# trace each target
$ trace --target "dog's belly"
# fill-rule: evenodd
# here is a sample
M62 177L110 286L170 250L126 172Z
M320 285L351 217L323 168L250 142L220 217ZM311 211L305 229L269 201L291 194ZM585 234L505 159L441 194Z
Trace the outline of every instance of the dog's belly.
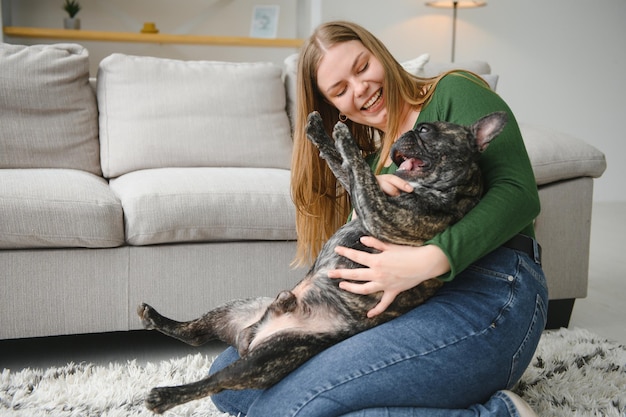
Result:
M345 328L345 322L335 314L321 309L305 316L298 311L294 313L288 313L274 317L260 325L256 332L256 334L249 346L249 350L252 350L262 342L280 334L289 333L312 334L322 334L337 333Z
M268 309L266 315L248 329L252 338L247 345L242 346L246 352L253 350L263 342L276 336L289 334L312 335L352 335L381 323L399 315L393 307L384 313L373 319L367 318L367 312L379 303L381 294L359 295L342 290L338 286L340 280L328 279L327 270L339 268L362 268L365 267L336 254L334 248L339 245L369 252L377 252L371 248L364 246L360 241L360 237L367 234L360 220L356 218L339 229L323 247L313 267L307 276L294 287L290 292L297 300L296 306L287 311L280 308ZM415 304L420 302L418 297Z

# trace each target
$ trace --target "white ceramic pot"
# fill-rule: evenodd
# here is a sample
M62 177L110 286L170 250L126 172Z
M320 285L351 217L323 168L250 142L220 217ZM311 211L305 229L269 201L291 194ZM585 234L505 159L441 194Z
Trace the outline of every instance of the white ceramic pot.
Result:
M64 28L67 29L77 30L80 29L80 19L75 17L71 18L67 17L69 18L64 18Z

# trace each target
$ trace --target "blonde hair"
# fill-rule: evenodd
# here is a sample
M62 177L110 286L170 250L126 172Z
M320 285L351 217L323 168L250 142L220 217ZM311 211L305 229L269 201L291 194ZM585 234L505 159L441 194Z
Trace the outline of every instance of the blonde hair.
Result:
M384 132L380 132L380 155L376 172L380 172L388 156L394 140L399 134L401 122L411 108L419 108L428 101L440 76L426 79L414 76L405 71L381 42L367 30L356 24L343 21L335 21L320 25L302 47L298 63L296 113L294 131L294 150L292 159L291 190L296 209L296 227L298 238L297 252L294 264L299 266L310 264L318 254L323 244L346 220L351 209L347 194L341 187L326 164L319 156L318 150L307 140L305 131L308 114L315 110L320 113L329 134L339 117L339 111L326 100L317 85L317 70L325 50L339 43L356 40L362 43L381 63L385 71L383 83L383 93L388 115L387 125ZM374 128L347 121L349 127L364 156L378 151Z

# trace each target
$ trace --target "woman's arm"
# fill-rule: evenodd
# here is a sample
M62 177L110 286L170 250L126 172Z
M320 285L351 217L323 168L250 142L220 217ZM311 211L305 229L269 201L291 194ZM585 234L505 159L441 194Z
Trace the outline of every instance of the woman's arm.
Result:
M439 247L446 255L450 263L451 270L443 279L450 280L468 266L500 246L516 234L521 232L534 237L533 222L540 210L539 196L532 168L516 119L507 104L495 93L461 74L445 76L437 90L432 104L427 107L428 113L423 115L431 120L444 120L456 123L469 125L483 116L494 111L506 111L509 117L506 127L500 135L491 142L479 161L485 187L485 192L479 204L462 219L428 242Z

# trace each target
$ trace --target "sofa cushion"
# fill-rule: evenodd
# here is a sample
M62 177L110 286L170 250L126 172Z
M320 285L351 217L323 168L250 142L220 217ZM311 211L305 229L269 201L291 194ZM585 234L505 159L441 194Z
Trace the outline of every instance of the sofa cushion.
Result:
M102 178L80 170L54 169L0 169L0 219L0 245L1 249L76 247L99 248L120 246L124 241L123 215L121 205L109 188L107 182Z
M100 132L102 167L106 177L116 177L139 169L173 167L256 167L289 168L292 143L280 68L270 63L234 63L203 61L188 61L114 54L105 58L99 66L97 92L100 115Z
M143 245L179 242L247 240L295 240L295 210L290 197L290 171L281 169L232 168L167 168L136 171L111 180L110 187L121 201L124 209L127 243L134 245Z
M541 185L579 177L590 177L597 178L601 176L606 168L605 155L596 148L581 140L570 135L543 127L528 124L520 123L520 128L533 168L537 183Z
M462 69L473 72L480 75L489 85L492 90L496 90L499 77L497 74L491 74L491 68L485 61L470 61L458 63L430 63L430 59L429 54L423 54L413 60L402 62L402 66L409 72L420 77L434 77L446 71L457 69Z
M415 74L422 77L434 77L441 73L456 69L461 69L473 72L482 76L491 74L491 67L486 61L471 60L456 63L444 62L427 62L420 71L416 71Z
M80 45L68 44L23 46L0 43L0 168L68 168L77 169L100 175L97 108L95 95L89 85L88 51Z

